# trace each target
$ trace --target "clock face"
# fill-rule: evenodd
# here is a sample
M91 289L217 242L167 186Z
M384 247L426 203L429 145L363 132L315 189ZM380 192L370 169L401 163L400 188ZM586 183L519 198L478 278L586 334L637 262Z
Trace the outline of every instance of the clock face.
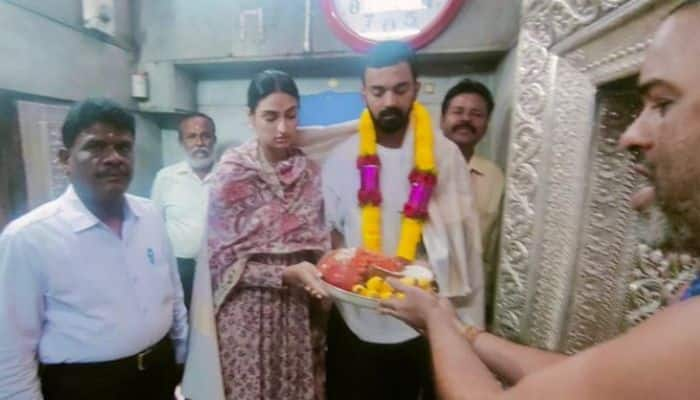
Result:
M462 5L463 0L322 0L322 6L328 20L335 33L344 41L354 49L362 51L379 41L392 40L403 40L408 41L417 48L421 47L429 42L447 26Z

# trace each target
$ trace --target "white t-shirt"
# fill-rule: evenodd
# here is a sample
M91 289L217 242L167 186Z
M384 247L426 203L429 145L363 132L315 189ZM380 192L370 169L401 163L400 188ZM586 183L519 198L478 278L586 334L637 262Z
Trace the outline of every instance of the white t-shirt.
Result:
M361 247L362 243L360 212L357 195L360 184L359 172L356 166L359 135L354 135L338 146L331 154L324 164L322 171L325 215L328 224L344 236L345 247ZM414 164L413 158L414 140L411 131L407 133L401 148L388 148L377 145L377 152L381 161L380 186L382 197L382 250L384 254L392 255L396 253L401 227L401 213L409 192L410 184L408 178ZM349 328L362 340L377 343L399 343L417 337L418 333L407 325L393 317L381 315L373 310L356 306L338 301L337 306Z

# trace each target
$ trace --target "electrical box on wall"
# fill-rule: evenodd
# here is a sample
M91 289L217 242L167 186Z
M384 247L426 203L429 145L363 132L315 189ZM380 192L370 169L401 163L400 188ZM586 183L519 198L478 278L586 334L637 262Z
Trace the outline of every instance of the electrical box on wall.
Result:
M82 0L83 19L85 28L97 31L108 36L113 37L115 33L114 8L114 0Z

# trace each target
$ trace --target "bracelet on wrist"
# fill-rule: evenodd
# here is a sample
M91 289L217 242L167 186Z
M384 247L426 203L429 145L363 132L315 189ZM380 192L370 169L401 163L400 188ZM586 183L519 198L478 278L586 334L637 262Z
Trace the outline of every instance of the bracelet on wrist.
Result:
M468 324L462 324L460 332L471 345L473 345L478 335L484 332L484 330L473 326Z

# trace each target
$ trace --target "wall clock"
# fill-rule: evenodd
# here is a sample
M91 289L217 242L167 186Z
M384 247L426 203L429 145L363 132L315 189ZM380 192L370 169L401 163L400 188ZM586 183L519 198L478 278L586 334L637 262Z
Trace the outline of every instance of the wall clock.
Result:
M465 0L320 0L323 12L334 33L344 42L356 51L365 51L375 43L379 41L390 40L400 40L409 42L415 49L423 47L435 38L452 20L457 14Z

